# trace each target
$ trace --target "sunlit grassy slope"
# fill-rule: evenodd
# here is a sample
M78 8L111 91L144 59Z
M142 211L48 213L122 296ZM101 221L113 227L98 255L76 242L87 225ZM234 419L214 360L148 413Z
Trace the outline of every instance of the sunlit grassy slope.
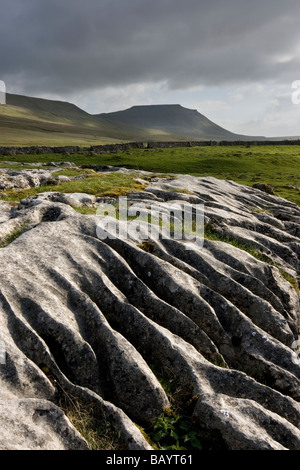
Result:
M248 137L235 134L223 128L211 121L196 110L185 108L179 105L158 105L134 106L127 110L112 113L93 115L88 113L71 103L11 94L6 95L6 105L0 105L0 146L47 145L51 146L76 145L90 145L119 142L138 141L230 140L246 140L260 139L260 137Z
M138 125L132 125L125 123L112 121L101 116L94 116L89 114L73 104L65 102L7 94L6 105L0 105L0 146L47 145L51 146L74 145L90 145L141 140L150 140L171 141L178 140L178 137L163 129L144 128Z

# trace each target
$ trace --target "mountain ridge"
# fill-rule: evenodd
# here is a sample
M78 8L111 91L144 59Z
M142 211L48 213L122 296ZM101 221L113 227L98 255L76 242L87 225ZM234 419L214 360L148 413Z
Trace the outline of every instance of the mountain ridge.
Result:
M257 140L266 138L235 134L216 124L194 109L186 108L179 104L136 105L124 110L110 113L90 114L74 104L69 102L24 96L8 93L6 97L6 105L0 105L0 145L93 145L111 143L135 141L167 141L214 140L218 141L227 140Z

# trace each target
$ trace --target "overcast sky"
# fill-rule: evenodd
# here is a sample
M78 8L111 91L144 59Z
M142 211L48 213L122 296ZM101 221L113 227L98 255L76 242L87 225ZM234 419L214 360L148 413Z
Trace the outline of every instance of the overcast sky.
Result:
M67 0L0 0L0 80L4 80L9 92L70 101L91 113L109 112L127 108L133 105L175 103L194 109L231 131L250 135L283 136L299 135L300 105L292 103L292 83L300 78L300 0Z

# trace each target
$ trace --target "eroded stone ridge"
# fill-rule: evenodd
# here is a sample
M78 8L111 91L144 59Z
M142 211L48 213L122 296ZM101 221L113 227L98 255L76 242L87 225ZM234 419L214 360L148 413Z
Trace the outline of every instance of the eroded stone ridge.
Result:
M151 251L135 240L118 237L101 240L97 236L98 215L80 215L72 207L72 195L43 194L24 200L17 208L2 203L0 215L0 237L4 238L18 227L27 226L16 240L0 251L1 272L0 289L0 340L5 349L5 360L0 363L0 443L1 449L86 449L87 443L58 407L60 390L89 404L115 427L128 449L152 449L136 425L145 426L170 406L169 398L162 385L161 376L175 378L186 387L193 402L191 414L204 440L224 449L280 449L300 450L300 361L293 343L298 340L300 308L296 280L299 276L299 257L300 209L295 204L255 189L215 179L177 175L166 179L156 178L144 191L132 193L127 200L166 210L170 202L190 205L204 204L206 229L211 236L200 249L193 241L169 239L150 240ZM100 203L91 199L90 204Z

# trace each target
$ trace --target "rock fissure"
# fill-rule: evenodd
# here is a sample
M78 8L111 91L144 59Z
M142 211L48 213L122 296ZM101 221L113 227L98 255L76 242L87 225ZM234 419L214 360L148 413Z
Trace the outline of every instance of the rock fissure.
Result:
M295 279L299 278L299 243L300 211L296 205L277 197L233 183L214 179L178 175L171 183L157 177L149 183L146 191L133 192L129 197L130 204L143 203L148 211L154 201L156 211L168 211L168 202L186 204L193 213L195 204L204 202L206 223L212 223L236 242L236 247L219 239L205 239L202 248L185 240L163 239L136 240L119 236L102 240L97 236L98 216L75 213L69 197L59 199L50 193L30 197L15 207L4 206L0 214L0 239L4 238L26 222L30 226L0 252L2 274L0 284L0 341L5 347L5 360L0 365L0 397L1 449L87 449L88 445L84 437L74 427L60 408L62 396L68 396L88 405L112 426L128 449L152 449L135 424L150 426L153 420L171 406L166 380L182 384L190 398L197 397L190 416L205 444L230 449L300 449L300 362L293 344L298 338L300 308L298 291L282 276L285 271ZM272 265L253 256L250 249L255 244L274 261ZM39 170L35 170L31 185L38 185ZM178 197L176 189L184 188L189 192ZM9 183L21 176L10 174Z

